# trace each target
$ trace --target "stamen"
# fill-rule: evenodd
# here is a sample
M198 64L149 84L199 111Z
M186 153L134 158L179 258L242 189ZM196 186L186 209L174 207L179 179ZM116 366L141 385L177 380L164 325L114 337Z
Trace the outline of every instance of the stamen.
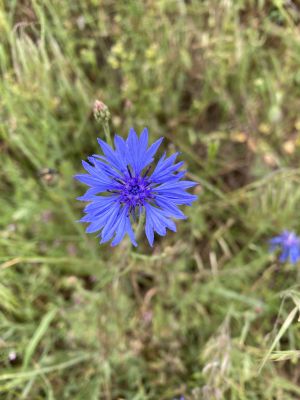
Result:
M112 179L123 185L126 183L122 180L118 178L113 177L115 178Z
M121 185L121 187L117 186L114 188L106 191L110 193L115 193L119 195L119 199L120 203L128 206L128 215L134 219L132 220L137 220L137 216L136 212L139 207L143 206L148 201L152 201L153 196L152 193L153 182L147 177L145 177L139 174L135 175L133 168L129 165L127 165L128 174L126 173L120 178L116 177L112 177L113 180L117 182ZM145 171L145 175L149 172L150 168L148 167Z
M132 207L131 214L134 222L136 222L136 220L135 207Z
M130 177L132 178L132 173L129 167L129 165L127 165L127 169Z
M148 174L152 167L153 166L149 165L143 175L144 178L147 174Z

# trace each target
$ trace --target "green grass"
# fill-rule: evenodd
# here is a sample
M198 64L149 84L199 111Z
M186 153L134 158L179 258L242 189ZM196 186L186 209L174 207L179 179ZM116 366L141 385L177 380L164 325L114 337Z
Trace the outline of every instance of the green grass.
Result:
M192 0L118 1L0 0L0 194L0 399L59 400L170 400L183 394L186 400L275 400L299 399L299 355L300 339L298 318L300 303L299 268L288 265L279 265L275 256L268 253L267 239L286 228L300 232L299 212L300 208L300 118L299 114L300 98L300 8L295 1L268 0ZM112 249L109 245L99 245L96 237L85 234L85 227L75 222L81 217L83 205L74 199L85 191L72 177L81 170L81 159L98 151L96 138L105 135L92 117L92 104L97 97L107 104L112 115L111 130L125 136L132 125L138 132L147 125L152 141L165 135L165 149L170 152L175 148L181 151L191 178L200 182L199 201L186 211L190 219L178 223L178 232L157 239L154 249L150 249L143 237L137 253L128 254L128 242ZM41 172L45 167L56 171L51 182Z

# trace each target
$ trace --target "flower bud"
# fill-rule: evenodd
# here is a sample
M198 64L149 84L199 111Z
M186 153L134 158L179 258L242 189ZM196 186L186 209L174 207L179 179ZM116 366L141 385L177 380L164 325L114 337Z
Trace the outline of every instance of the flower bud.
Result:
M108 122L110 118L110 113L108 108L102 101L98 100L97 99L94 103L93 111L96 121L101 122L101 123Z

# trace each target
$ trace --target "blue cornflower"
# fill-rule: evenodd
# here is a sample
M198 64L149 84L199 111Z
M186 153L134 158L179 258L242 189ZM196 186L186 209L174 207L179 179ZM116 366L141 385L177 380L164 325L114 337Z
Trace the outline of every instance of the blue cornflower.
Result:
M196 185L194 181L182 180L186 171L178 171L184 162L175 162L178 152L168 157L164 153L150 174L151 164L163 138L159 139L148 148L148 130L144 129L139 138L134 130L130 129L128 137L126 141L116 134L114 140L115 150L101 139L97 140L104 154L88 157L88 162L83 161L83 166L88 173L75 176L75 178L91 187L79 200L91 202L84 209L85 215L79 222L90 222L86 232L90 233L100 231L101 244L112 239L112 246L117 245L127 233L133 245L137 246L136 240L131 224L145 212L145 232L150 245L153 246L155 232L162 236L166 235L166 228L176 232L176 226L172 219L185 219L186 217L178 207L180 205L191 205L198 197L185 192L187 189Z
M276 236L269 241L270 245L270 250L273 251L278 247L280 247L282 251L278 261L282 262L286 262L288 259L292 264L296 264L300 258L300 238L293 232L285 230L278 236Z

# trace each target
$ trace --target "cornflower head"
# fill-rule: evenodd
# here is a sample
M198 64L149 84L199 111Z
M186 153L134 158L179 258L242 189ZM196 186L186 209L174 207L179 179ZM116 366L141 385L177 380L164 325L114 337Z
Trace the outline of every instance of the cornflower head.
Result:
M292 264L296 264L300 258L300 238L293 232L285 230L280 235L276 236L269 241L270 247L270 251L274 251L278 246L281 250L281 253L279 259L280 262L285 262L289 260Z
M101 239L100 243L104 243L112 239L112 246L118 245L127 233L133 245L138 246L132 226L133 222L145 215L145 231L149 244L153 246L155 232L164 237L167 229L176 231L176 226L173 219L185 219L186 217L177 206L184 205L190 205L198 198L185 190L196 185L194 181L182 180L186 171L178 171L184 162L176 162L178 152L167 158L165 152L156 165L152 166L155 154L164 138L160 138L148 148L148 130L144 129L139 138L134 130L130 129L127 141L115 134L114 141L115 149L99 138L98 142L104 155L94 155L88 158L88 162L84 161L82 163L88 174L76 174L75 178L90 187L84 195L77 199L91 203L84 208L85 216L79 221L91 223L86 230L87 234L100 231L99 235Z

